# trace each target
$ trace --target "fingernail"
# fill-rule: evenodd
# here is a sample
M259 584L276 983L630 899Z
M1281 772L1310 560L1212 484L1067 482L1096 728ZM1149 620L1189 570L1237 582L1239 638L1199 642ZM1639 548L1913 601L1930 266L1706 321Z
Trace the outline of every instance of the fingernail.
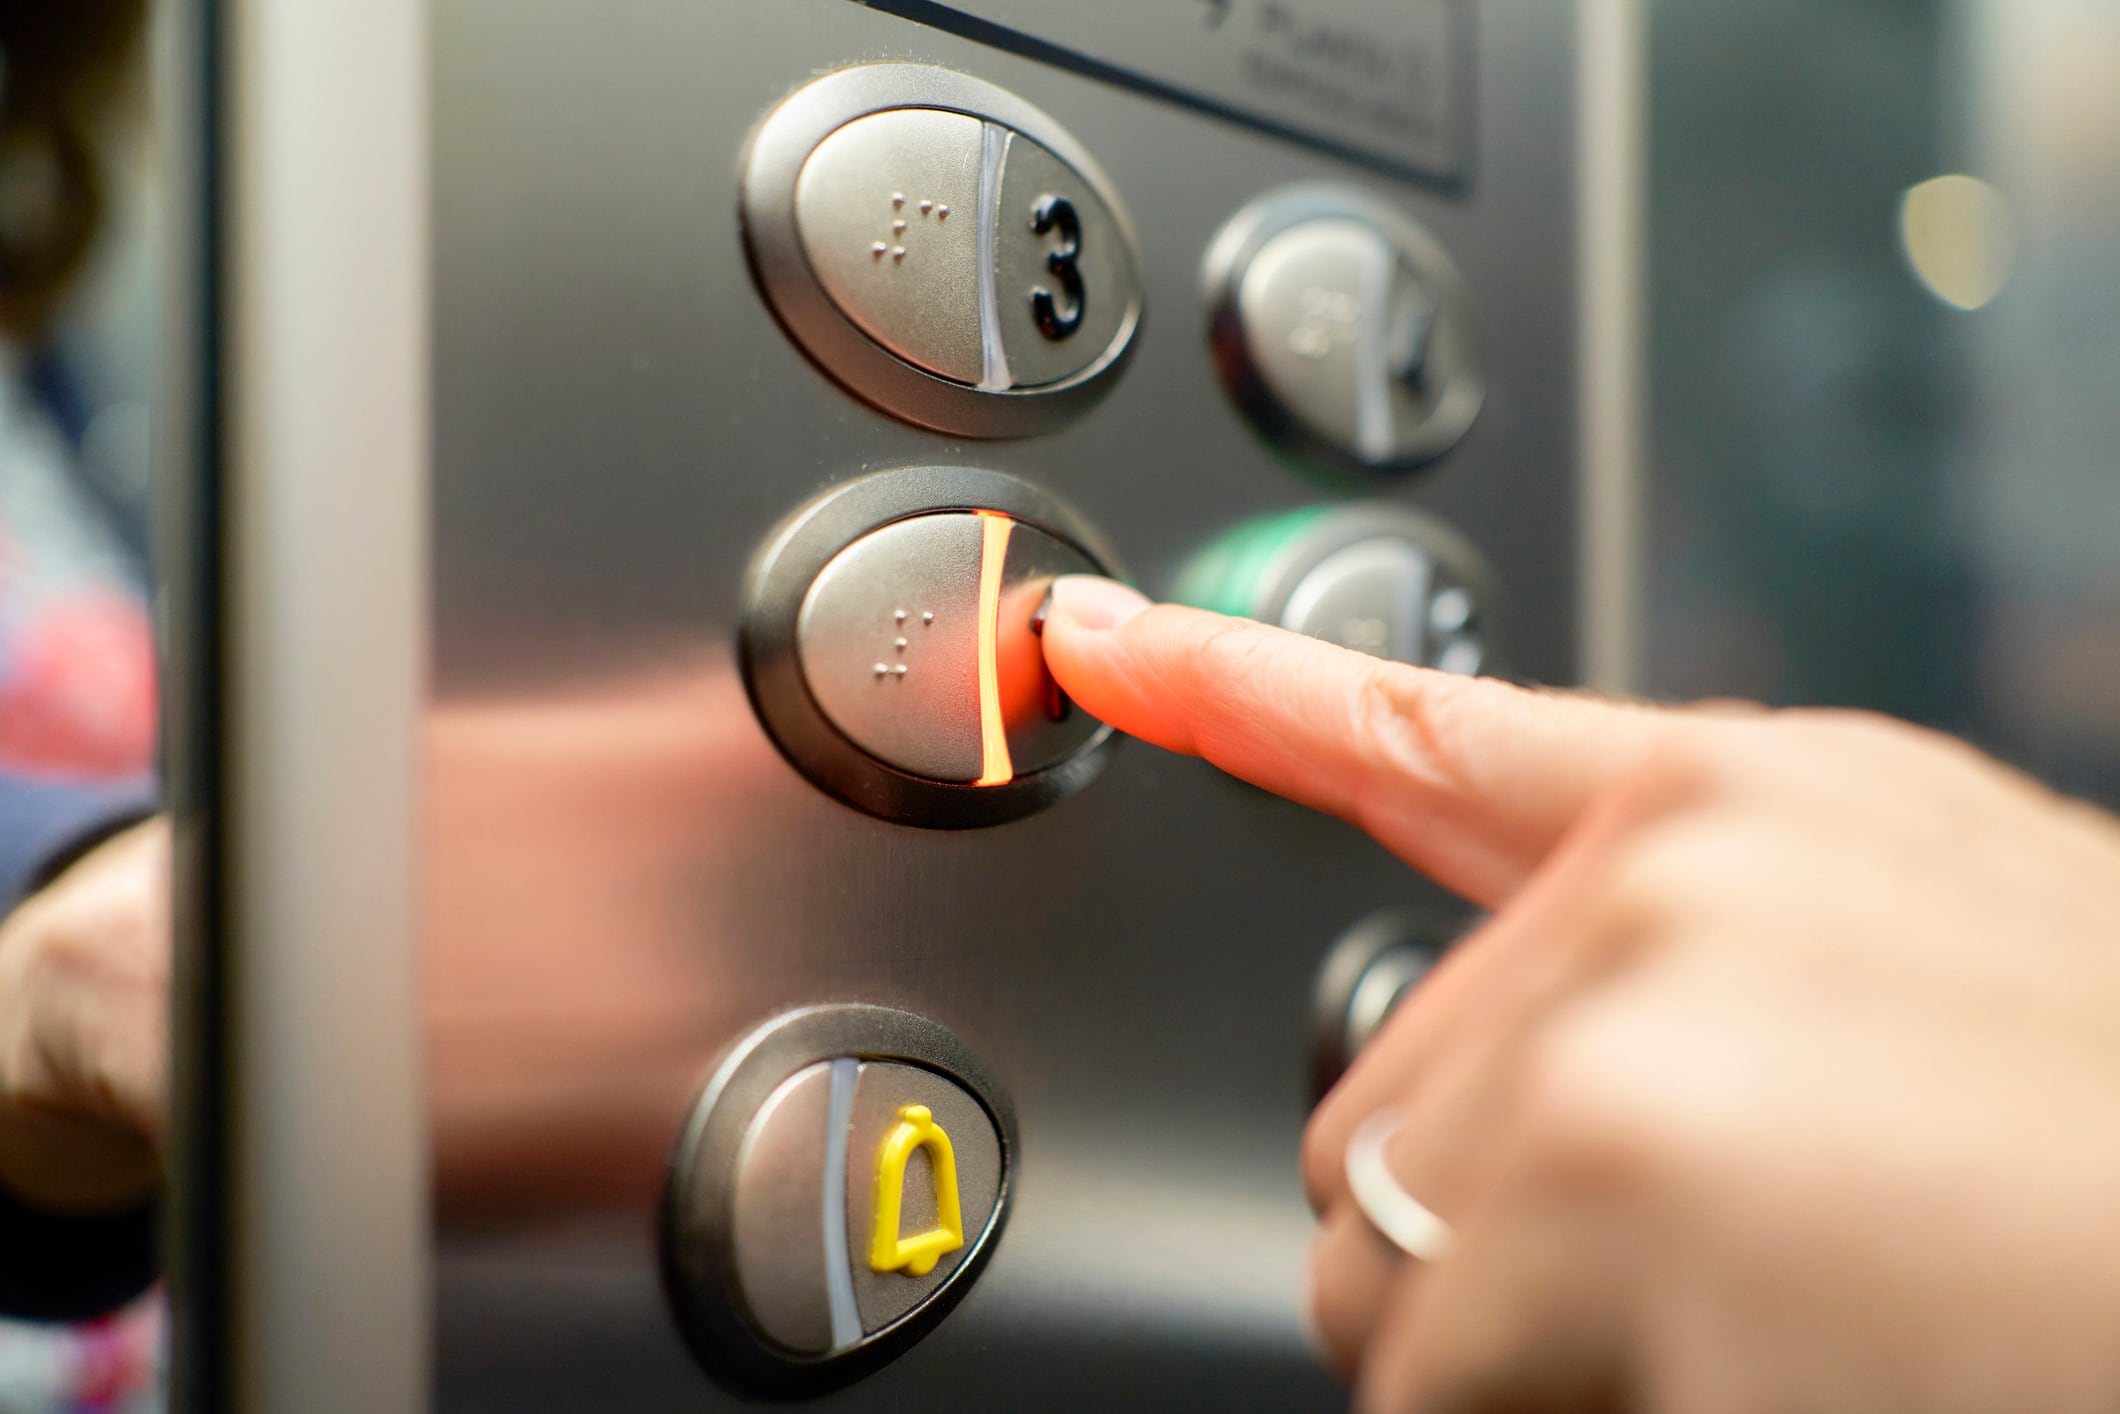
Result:
M1092 631L1107 631L1117 628L1151 607L1151 601L1134 589L1113 580L1094 576L1078 575L1059 578L1052 588L1052 612L1072 620L1075 626Z

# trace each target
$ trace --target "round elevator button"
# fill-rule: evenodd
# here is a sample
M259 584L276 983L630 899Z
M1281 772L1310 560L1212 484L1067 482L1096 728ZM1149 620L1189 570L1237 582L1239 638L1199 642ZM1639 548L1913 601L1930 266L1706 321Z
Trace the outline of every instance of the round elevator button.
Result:
M664 1197L662 1232L666 1284L685 1334L715 1377L750 1392L784 1396L816 1395L860 1377L900 1354L945 1315L989 1257L1006 1215L1015 1141L1011 1114L993 1078L957 1037L924 1017L873 1006L828 1006L789 1012L743 1039L720 1063L694 1107L673 1158Z
M1241 526L1197 557L1180 578L1176 597L1197 606L1263 621L1381 658L1472 676L1489 669L1492 578L1481 556L1465 538L1432 516L1380 501L1327 510L1305 510Z
M810 355L851 390L892 414L940 431L988 437L1029 435L1057 425L1098 397L1129 349L1143 311L1143 280L1131 227L1108 181L1083 149L1049 117L1006 91L952 71L913 64L876 64L829 73L792 95L761 124L746 159L742 209L747 250L777 316Z
M1067 700L1045 667L1040 630L1051 583L1064 574L1111 572L1114 558L1089 528L1046 493L1007 476L968 468L924 468L878 474L845 484L799 512L769 541L751 572L743 634L745 677L761 720L790 761L830 794L884 819L945 829L1004 823L1056 802L1096 776L1112 733Z
M1452 450L1471 428L1484 401L1465 287L1445 252L1399 210L1358 189L1321 185L1291 188L1264 198L1238 214L1216 239L1207 261L1213 347L1225 383L1254 424L1274 442L1337 464L1375 472L1409 471Z

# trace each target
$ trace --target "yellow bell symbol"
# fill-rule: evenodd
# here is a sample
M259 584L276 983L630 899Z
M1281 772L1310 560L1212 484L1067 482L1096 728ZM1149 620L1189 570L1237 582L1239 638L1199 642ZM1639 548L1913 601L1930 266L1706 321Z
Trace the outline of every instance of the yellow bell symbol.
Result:
M874 1233L870 1256L871 1267L877 1272L902 1271L913 1277L924 1276L933 1269L941 1257L964 1246L963 1225L952 1143L926 1106L911 1103L898 1110L898 1123L885 1140L880 1152L874 1192ZM932 1171L938 1227L907 1238L899 1233L906 1168L915 1149L926 1149Z

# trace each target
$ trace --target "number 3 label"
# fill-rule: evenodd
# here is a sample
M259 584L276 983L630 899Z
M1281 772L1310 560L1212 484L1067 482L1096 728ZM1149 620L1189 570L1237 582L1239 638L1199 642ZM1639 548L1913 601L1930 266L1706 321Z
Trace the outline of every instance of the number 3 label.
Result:
M1047 254L1046 267L1059 284L1068 302L1064 312L1052 292L1043 286L1034 287L1031 297L1033 317L1042 335L1055 343L1071 336L1081 327L1086 309L1086 291L1077 262L1081 251L1081 225L1075 207L1067 198L1048 194L1041 196L1032 209L1032 230L1040 236L1058 229L1060 244Z

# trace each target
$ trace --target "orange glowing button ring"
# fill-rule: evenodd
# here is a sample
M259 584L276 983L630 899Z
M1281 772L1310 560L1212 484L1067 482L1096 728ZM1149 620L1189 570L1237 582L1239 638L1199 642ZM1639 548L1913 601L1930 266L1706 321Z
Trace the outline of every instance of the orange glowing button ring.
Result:
M990 787L1009 784L1015 777L1002 709L998 666L1001 593L1009 543L1015 522L1003 513L983 510L976 512L983 524L982 554L978 603L978 679L983 771L975 786Z

